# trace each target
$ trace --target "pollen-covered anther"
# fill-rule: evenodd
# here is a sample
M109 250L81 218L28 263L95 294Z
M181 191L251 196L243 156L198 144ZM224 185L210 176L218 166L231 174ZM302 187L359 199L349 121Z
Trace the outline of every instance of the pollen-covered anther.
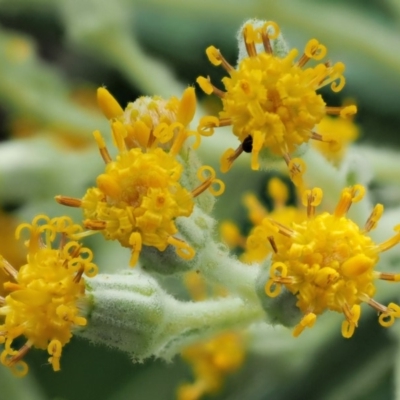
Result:
M106 229L107 225L107 222L98 220L93 220L87 219L83 221L83 223L84 227L91 230L98 231Z
M206 50L206 53L208 58L213 65L217 66L222 65L223 68L228 72L232 71L234 69L227 61L223 56L220 51L213 46L209 46Z
M186 260L191 260L195 255L195 251L189 244L182 240L172 236L170 236L167 241L168 243L176 248L176 253L182 258Z
M374 208L365 225L364 229L367 233L368 232L372 230L375 229L383 213L384 209L383 205L378 203L379 204L376 204Z
M380 324L384 327L389 327L393 325L395 321L396 318L400 318L400 306L394 303L389 303L389 304L385 311L381 313L378 319Z
M196 80L196 81L202 90L207 94L214 94L221 98L225 97L225 92L224 92L213 85L209 77L205 78L200 76Z
M240 144L236 150L235 150L231 148L227 149L223 154L221 158L221 172L225 173L229 171L232 167L233 163L243 152L244 151L243 144Z
M262 224L273 233L278 233L285 236L290 237L295 237L296 234L295 231L285 225L278 222L270 218L265 218Z
M15 357L18 357L19 354L23 354L18 351L12 351L10 350L9 352L3 351L0 356L0 362L4 365L10 368L11 372L17 377L21 377L25 376L28 372L29 368L27 363L21 359L17 361ZM14 354L14 357L11 355L12 354Z
M58 195L59 196L55 196L55 199L59 204L71 207L77 207L77 208L81 207L82 203L81 199L79 199L71 197Z
M199 186L192 191L192 197L196 197L202 193L209 188L210 193L215 196L219 196L223 193L225 189L225 185L223 181L219 179L216 179L216 175L215 171L212 167L208 166L203 166L198 169L197 175L198 179L202 182ZM205 172L208 173L208 177L204 175Z
M100 108L107 119L117 118L123 114L123 110L117 101L106 88L100 87L97 91L97 101Z
M114 145L118 148L119 152L123 152L127 150L127 145L126 147L125 139L127 136L127 130L121 121L117 120L113 122L112 122L111 126L112 132L112 136Z
M347 118L352 116L356 114L357 112L357 106L355 105L347 105L349 106L335 107L331 107L327 106L326 109L326 113L329 115L338 115L343 118Z
M50 356L51 356L48 360L52 365L54 371L59 371L60 369L60 361L62 350L62 346L59 340L52 340L49 344L47 349Z
M300 68L301 67L305 66L307 62L311 59L320 60L326 56L327 50L325 46L321 44L315 39L311 39L306 45L304 52L304 53L298 61L297 64Z
M345 314L346 318L343 322L341 331L344 338L349 338L353 336L355 329L358 325L358 321L360 317L361 313L361 308L359 304L357 304L353 305L351 309L349 307L347 303L345 303L342 308L344 314Z
M293 337L298 337L303 331L306 327L312 328L314 325L316 321L316 314L309 312L302 319L298 325L296 325L292 333Z
M303 191L302 200L303 205L307 207L307 216L310 218L314 216L316 207L321 203L323 194L322 190L319 188L313 188L315 189Z
M226 118L220 119L214 116L205 116L200 119L200 120L197 132L202 136L211 136L214 132L214 128L217 127L229 126L233 122L231 122L230 118Z
M275 39L279 36L280 32L280 30L278 26L275 22L271 21L267 21L263 26L261 29L261 36L264 49L267 54L272 54L272 48L271 44L270 39ZM270 32L273 31L273 33Z
M254 29L253 25L249 24L248 24L244 26L243 31L244 45L245 43L247 54L248 52L249 57L253 57L257 56L257 53L255 45L256 43L260 43L261 39L258 30Z
M391 238L382 243L378 244L377 246L379 250L379 252L383 252L388 250L393 247L399 243L400 243L400 224L394 227L394 229L397 233Z
M97 130L93 132L93 135L95 139L99 149L100 154L106 164L110 163L112 160L105 143L104 139L101 134L100 131Z
M342 190L341 197L336 207L334 214L337 217L341 217L347 214L352 204L362 200L365 194L365 187L361 185L355 185L352 187L346 188Z
M28 341L28 342L24 344L21 348L14 352L11 353L13 353L7 360L6 366L12 367L19 363L31 349L32 348L32 344Z
M287 277L287 266L281 262L277 262L272 265L269 273L270 277L265 286L265 293L270 297L275 297L279 295L281 291L281 284L288 284L293 283L293 279L291 277Z
M142 249L142 240L141 235L137 232L133 232L130 237L129 239L129 243L132 249L132 252L130 261L130 265L134 267L138 261L140 253Z

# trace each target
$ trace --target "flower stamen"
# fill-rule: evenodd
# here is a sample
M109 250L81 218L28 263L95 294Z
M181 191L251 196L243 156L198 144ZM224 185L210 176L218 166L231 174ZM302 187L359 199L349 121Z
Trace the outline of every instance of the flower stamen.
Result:
M383 213L384 209L383 205L378 203L379 204L376 204L367 221L364 228L365 232L369 232L374 229L375 229Z
M242 34L243 34L244 41L247 53L248 53L249 57L253 57L257 56L257 53L255 45L255 36L257 32L253 27L251 24L248 24L244 26Z
M378 246L377 244L378 250L379 252L383 252L388 250L396 245L400 242L400 225L396 225L394 229L398 233L391 238L382 243L381 242Z
M292 333L293 337L298 337L303 331L306 327L312 328L314 325L316 321L316 314L309 312L302 319L298 325L296 325Z
M376 273L376 278L382 280L396 282L400 282L400 274L389 273L377 272Z
M196 197L202 193L206 190L210 188L210 192L215 196L219 196L223 193L225 189L225 185L220 179L216 179L216 174L213 168L209 166L203 166L197 171L197 176L202 183L196 188L191 193L193 197ZM206 177L204 176L204 172L208 172L210 176ZM218 189L213 188L212 185L217 185Z
M101 134L100 131L96 130L93 134L99 149L100 153L101 156L106 164L109 164L112 160L105 143L104 139Z
M346 118L351 116L357 113L357 107L354 105L348 105L350 106L332 107L325 107L326 113L329 115L338 115L343 118Z
M58 195L54 197L56 198L55 199L59 204L67 206L72 207L78 208L82 206L82 200L80 199L75 198L66 196Z
M95 231L100 231L106 229L107 225L107 222L99 220L93 220L87 219L83 221L83 224L86 229L89 229Z
M212 93L216 95L221 99L225 96L225 92L224 92L216 87L212 84L209 76L205 78L201 76L196 79L196 81L204 92L207 94L212 94Z
M335 210L334 215L339 218L346 215L350 208L352 204L359 201L364 197L365 193L365 188L361 185L355 185L355 186L343 189L341 195L340 199Z
M315 188L311 190L307 190L303 192L302 200L302 204L307 207L307 215L309 219L315 215L316 206L317 206L321 203L323 194L321 189L319 188Z
M340 150L341 149L341 145L337 140L324 138L322 135L316 132L311 132L311 134L310 138L312 139L320 142L329 144L329 150L332 152L336 152Z
M223 56L221 52L213 46L209 46L206 50L206 55L207 53L208 58L212 64L218 66L218 65L222 65L222 66L228 73L234 69L227 61Z

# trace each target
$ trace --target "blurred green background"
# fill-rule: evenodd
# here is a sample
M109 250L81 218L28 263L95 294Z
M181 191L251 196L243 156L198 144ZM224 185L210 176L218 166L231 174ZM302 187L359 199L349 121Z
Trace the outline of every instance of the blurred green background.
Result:
M247 18L271 19L277 21L289 44L302 50L308 39L315 37L328 47L328 59L346 63L346 88L338 94L324 90L324 99L331 105L341 105L346 98L354 99L359 107L356 122L361 130L360 146L365 150L363 163L374 164L366 145L377 149L390 147L390 157L397 161L400 144L400 0L223 0L1 0L0 5L0 191L0 205L3 212L21 220L43 211L56 215L61 212L52 199L55 194L78 195L92 182L102 164L91 137L93 129L101 129L106 137L108 130L108 123L98 112L94 103L96 88L104 84L123 106L141 95L180 96L183 87L194 84L197 75L208 75L218 83L224 72L210 65L205 55L205 48L213 43L233 65L237 56L236 32ZM290 333L276 328L268 330L250 346L246 363L240 371L228 378L223 392L210 398L231 400L302 399L363 400L400 399L398 361L398 327L386 330L379 326L373 313L366 314L351 341L340 336L340 322L336 317L321 319L307 338L292 339ZM63 352L61 372L53 374L44 352L32 350L26 359L30 367L30 376L19 381L2 368L0 372L0 399L124 400L173 399L179 383L192 380L191 371L178 356L171 365L154 359L140 365L131 362L126 355L74 338ZM227 175L228 192L217 202L216 214L220 219L229 218L244 223L241 195L247 189L263 194L267 177L266 172L235 171ZM391 207L399 204L400 163L393 164L392 175L378 168L371 182L373 200L385 199ZM118 263L118 257L111 248L98 255L99 264ZM201 110L215 109L216 105L197 90ZM204 161L217 164L217 160L209 160L207 148L202 146ZM390 300L395 301L395 290L390 291ZM393 270L397 265L385 265L384 269Z

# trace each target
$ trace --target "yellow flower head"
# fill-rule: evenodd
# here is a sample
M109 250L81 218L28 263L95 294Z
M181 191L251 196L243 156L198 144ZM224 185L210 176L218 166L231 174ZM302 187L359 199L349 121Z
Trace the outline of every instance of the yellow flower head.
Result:
M55 218L51 219L43 215L38 215L31 224L20 224L15 234L18 238L23 229L29 230L29 239L26 243L28 248L27 262L17 272L4 258L0 256L0 268L8 274L11 280L3 285L10 294L5 297L0 297L0 314L4 316L4 322L0 327L0 342L4 343L5 348L1 354L0 359L3 364L10 367L17 376L24 376L28 370L27 364L22 359L31 347L47 350L50 355L49 361L57 372L60 368L60 359L63 346L71 340L73 328L86 325L87 320L80 315L79 302L85 294L85 282L83 276L93 277L97 272L97 266L91 262L93 257L92 251L75 241L69 238L83 229L74 223L67 217ZM26 342L19 350L13 349L13 341L20 337L26 337Z
M206 394L212 394L219 391L226 375L235 371L243 364L245 356L245 349L243 343L244 340L241 334L233 332L227 332L221 334L210 340L187 347L182 353L183 358L192 365L196 379L194 383L181 385L178 389L178 400L197 400Z
M271 251L271 247L267 244L262 236L257 235L258 227L261 226L263 221L267 216L282 224L289 224L292 222L299 222L304 219L305 215L303 210L291 205L287 205L288 197L288 186L278 178L274 177L268 183L266 193L272 200L273 208L270 212L260 202L254 194L249 193L244 196L243 201L245 206L248 210L250 220L253 226L252 230L247 238L241 235L237 226L231 222L224 222L221 226L221 234L224 241L229 247L234 247L239 246L244 250L240 257L243 262L248 263L260 262L266 258Z
M359 134L359 129L355 123L350 118L346 119L334 117L325 116L318 125L316 134L321 136L326 141L314 141L313 146L319 150L328 160L336 164L342 159L345 153L347 146L358 138ZM338 145L333 148L331 144L334 140Z
M119 148L123 141L128 148L138 147L144 150L151 148L160 147L168 150L172 156L176 156L187 138L194 135L196 138L195 149L199 145L200 135L195 131L191 131L188 127L195 113L196 105L196 100L194 88L189 87L184 91L181 101L175 97L165 100L158 96L149 97L145 96L138 98L135 102L129 103L124 111L115 98L104 88L99 88L97 92L98 103L105 116L110 120L113 133L114 141Z
M180 103L176 98L166 103L160 99L147 100L142 98L128 106L124 114L122 109L113 97L103 87L98 90L98 99L100 106L107 117L112 118L112 128L114 141L119 153L114 161L109 154L104 140L99 131L93 132L101 154L106 165L104 173L97 177L97 186L88 190L81 200L57 195L56 200L64 205L82 208L85 216L84 226L91 231L81 234L86 235L100 230L106 239L117 240L124 246L132 249L130 265L136 264L143 245L152 246L163 252L169 244L177 248L177 254L185 259L190 259L196 254L188 244L174 236L178 231L175 222L176 217L191 215L194 205L193 199L207 189L214 195L220 195L224 189L223 183L215 177L215 172L211 167L203 166L198 170L198 177L202 183L190 192L180 184L183 166L176 158L185 140L190 134L185 127L192 117L192 107L195 102L194 93L192 87L186 90ZM129 113L130 123L126 120Z
M297 337L307 326L312 327L318 315L327 310L342 312L345 317L342 327L342 335L347 338L352 337L361 313L360 304L365 302L378 311L380 324L386 327L394 324L394 319L400 317L400 307L392 302L387 307L375 301L372 297L375 292L374 280L379 279L400 282L400 274L381 273L373 270L379 259L379 253L388 250L400 241L400 233L396 233L394 237L380 244L375 244L367 234L371 230L375 228L383 212L383 205L377 204L362 229L346 216L351 204L362 199L365 190L360 184L343 190L338 204L333 214L326 212L316 215L316 207L320 204L322 197L322 189L316 188L304 192L303 203L307 208L307 218L302 222L285 225L266 217L261 225L253 235L255 240L263 240L270 243L273 253L269 279L265 287L266 294L271 297L279 296L283 285L297 297L297 306L305 315L292 334ZM400 225L394 229L399 232Z
M270 40L276 39L280 32L276 23L269 21L259 28L255 28L251 23L245 25L243 31L244 41L248 55L240 61L236 70L227 62L217 48L210 46L205 52L213 65L221 65L230 75L222 80L225 87L225 92L213 86L208 78L198 77L197 82L206 94L214 94L221 97L223 108L218 118L207 116L200 121L199 132L204 135L211 135L215 127L231 125L234 133L242 143L236 150L228 149L222 157L222 171L228 171L233 161L243 152L252 152L251 168L259 170L259 153L264 149L269 149L272 153L283 157L288 165L291 176L295 183L299 183L301 175L305 169L304 163L298 159L291 159L290 155L297 147L311 139L324 140L321 136L314 133L313 129L326 114L339 114L343 117L356 112L356 106L340 107L327 107L321 96L315 91L331 83L332 91L339 92L345 84L343 73L345 68L343 62L332 65L326 61L305 69L304 67L310 59L319 61L325 57L327 49L315 39L310 40L305 47L304 53L296 62L297 50L292 48L285 57L279 57L273 54ZM262 44L265 51L257 53L256 44Z

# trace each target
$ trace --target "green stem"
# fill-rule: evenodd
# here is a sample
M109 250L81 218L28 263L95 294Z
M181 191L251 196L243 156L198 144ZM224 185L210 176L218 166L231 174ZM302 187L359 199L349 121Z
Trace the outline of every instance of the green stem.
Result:
M245 303L239 298L228 297L224 298L199 302L182 302L172 298L167 298L167 306L171 313L171 322L168 323L168 329L173 334L177 334L188 328L195 330L199 330L211 332L225 330L242 328L247 326L251 323L259 320L263 320L265 315L261 307L254 307Z
M128 353L136 360L142 360L153 355L167 359L171 358L185 346L199 340L205 339L212 335L226 330L243 328L254 322L265 320L265 315L260 305L245 302L241 299L232 297L209 300L202 302L181 302L166 293L159 285L157 281L139 269L118 274L109 275L103 274L97 276L88 282L88 294L86 298L88 325L84 328L74 333L78 336L85 337L93 342L102 343Z
M204 277L208 280L214 283L220 284L245 299L258 303L258 298L255 291L256 281L259 271L259 266L255 264L253 265L246 265L230 255L222 246L211 241L206 244L203 249L198 251L199 263L199 268Z

